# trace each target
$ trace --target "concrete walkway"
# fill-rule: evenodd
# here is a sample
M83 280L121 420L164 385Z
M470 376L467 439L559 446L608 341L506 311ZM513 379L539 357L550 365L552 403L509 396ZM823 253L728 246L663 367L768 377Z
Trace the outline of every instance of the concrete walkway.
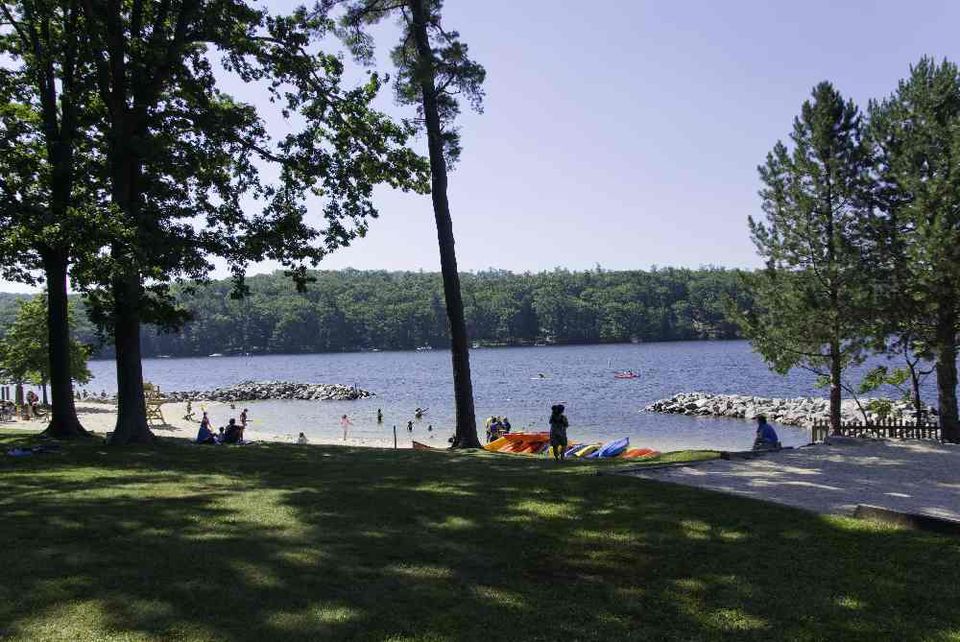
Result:
M908 442L851 440L843 445L819 445L767 454L751 460L717 460L689 466L625 473L640 477L706 488L785 504L823 513L851 515L858 504L870 504L896 510L960 519L960 447L932 442Z

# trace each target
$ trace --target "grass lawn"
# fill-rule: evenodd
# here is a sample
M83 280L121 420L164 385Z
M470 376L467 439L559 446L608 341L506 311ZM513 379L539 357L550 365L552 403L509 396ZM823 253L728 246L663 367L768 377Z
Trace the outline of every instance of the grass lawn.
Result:
M0 462L0 640L306 640L329 639L412 640L829 639L960 640L960 541L846 519L825 517L745 499L636 479L592 474L605 463L555 462L510 456L274 445L240 448L199 447L169 439L152 448L108 449L100 443L66 445L63 453ZM11 430L0 432L2 450L36 439Z

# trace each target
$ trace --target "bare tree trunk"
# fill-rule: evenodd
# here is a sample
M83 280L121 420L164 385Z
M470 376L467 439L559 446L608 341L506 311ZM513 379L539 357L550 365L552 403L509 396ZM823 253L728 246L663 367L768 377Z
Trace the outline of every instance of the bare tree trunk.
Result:
M938 358L935 365L938 393L938 411L942 440L953 443L960 443L960 423L958 419L957 386L958 381L957 366L956 323L949 313L942 313L938 325L936 353Z
M67 256L57 253L51 252L45 254L43 258L45 276L47 283L47 313L51 393L53 403L50 422L44 432L49 436L60 439L90 436L77 417L74 399L70 345L70 332L68 316L67 277ZM44 386L44 402L46 402L46 386Z
M469 345L464 316L455 249L455 244L447 194L447 169L443 153L442 130L436 98L433 58L426 27L426 12L422 0L411 0L413 32L418 54L422 103L426 122L431 173L431 194L436 221L446 308L450 325L452 362L456 411L456 427L453 448L479 448L480 444L477 433L469 359Z
M120 445L131 443L150 443L154 438L147 424L142 372L140 336L140 279L137 273L119 276L113 285L114 303L114 330L118 391L117 398L118 402L117 421L109 443Z
M841 410L842 394L841 383L842 369L839 343L835 341L831 344L831 350L830 357L831 361L830 384L830 421L832 434L839 434L841 422Z

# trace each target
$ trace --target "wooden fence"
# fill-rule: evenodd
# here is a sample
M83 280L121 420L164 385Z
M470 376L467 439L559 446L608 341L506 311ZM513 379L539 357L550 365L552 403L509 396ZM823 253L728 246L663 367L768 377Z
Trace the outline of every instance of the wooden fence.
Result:
M919 422L901 419L888 419L868 423L857 420L842 423L837 434L841 436L904 439L926 439L941 440L941 433L939 425L935 422ZM831 433L830 420L815 420L812 425L812 442L821 441Z

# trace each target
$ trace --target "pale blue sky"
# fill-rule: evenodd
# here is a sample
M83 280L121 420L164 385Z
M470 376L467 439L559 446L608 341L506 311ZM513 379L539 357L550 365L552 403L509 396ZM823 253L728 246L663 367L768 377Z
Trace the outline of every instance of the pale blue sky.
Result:
M460 269L502 268L518 271L601 266L611 269L646 268L652 265L751 267L758 263L746 231L746 216L758 212L756 167L778 138L786 138L793 118L814 84L826 78L859 104L890 93L911 64L924 54L960 60L960 3L944 1L661 1L595 0L589 3L537 0L446 0L445 23L460 31L476 59L487 67L485 114L465 113L461 121L464 152L449 187ZM325 268L439 269L435 230L429 198L378 191L381 214L367 238L325 260Z

